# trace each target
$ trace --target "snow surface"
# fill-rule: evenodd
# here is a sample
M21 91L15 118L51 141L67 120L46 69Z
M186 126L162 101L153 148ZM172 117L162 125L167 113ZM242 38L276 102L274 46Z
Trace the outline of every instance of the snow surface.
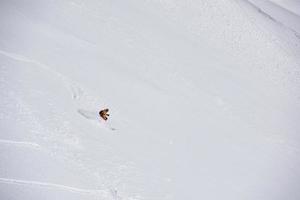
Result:
M300 195L300 83L300 25L298 1L220 0L128 0L124 1L92 0L87 1L75 0L1 0L0 6L0 199L7 200L63 199L74 200L105 199L110 200L217 200L300 200ZM108 107L111 115L107 122L102 122L98 117L99 110Z
M269 0L272 2L276 4L277 4L283 8L284 8L298 15L300 15L300 1L296 0Z

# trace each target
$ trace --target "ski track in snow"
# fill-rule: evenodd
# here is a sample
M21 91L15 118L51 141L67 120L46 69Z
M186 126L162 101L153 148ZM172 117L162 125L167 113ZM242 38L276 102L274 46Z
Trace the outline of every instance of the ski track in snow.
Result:
M51 73L61 81L70 92L71 94L72 99L78 103L76 104L82 104L86 106L89 104L93 105L93 106L101 104L105 104L104 102L99 100L100 99L96 96L88 94L91 93L85 89L77 83L76 83L69 78L62 74L54 70L53 70L48 66L40 62L22 55L5 51L1 50L0 49L0 54L17 61L25 62L34 64L34 65L39 67Z
M78 109L77 111L80 115L89 120L98 120L97 117L99 115L95 115L98 113L87 110L82 109Z
M279 100L273 100L273 81L279 85L288 80L289 64L294 64L290 42L281 42L281 34L273 34L272 30L279 30L292 39L286 41L296 40L291 29L271 14L253 4L248 0L224 1L164 1L157 0L152 2L141 3L130 1L121 4L103 1L84 3L65 1L56 1L30 5L23 3L3 3L3 26L0 55L10 65L3 67L2 85L4 100L1 104L4 109L0 116L7 127L4 132L12 136L0 138L0 147L6 150L30 150L34 155L22 153L13 158L8 155L4 158L11 161L2 168L14 167L0 177L0 184L13 199L22 198L21 191L39 195L45 192L57 196L64 193L88 199L122 200L155 199L239 199L256 198L267 199L297 197L297 155L298 151L296 129L298 124L285 122L282 118L294 120L298 115L292 110L295 106L288 104L289 85L280 87L274 94ZM109 121L102 121L98 113L106 104L113 111ZM55 167L48 166L42 171L32 169L32 161L42 162L42 167L51 162ZM18 161L27 157L22 168L31 170L19 170ZM23 76L27 74L42 75L36 80ZM115 78L110 84L102 85L108 79L110 75ZM182 113L189 115L187 120L181 119ZM92 44L93 48L80 42L76 39ZM116 129L116 136L107 134ZM91 71L85 71L82 67L90 67ZM156 114L160 115L157 119L150 118ZM271 165L277 165L276 169L270 170ZM286 185L282 191L275 189ZM75 64L80 71L73 71ZM209 43L201 45L205 38ZM203 191L195 193L200 186ZM181 111L183 107L191 112ZM45 149L44 154L36 154ZM90 78L88 73L96 74ZM61 173L65 178L60 181ZM51 16L56 16L58 20L54 20ZM299 40L299 34L293 32ZM280 184L273 180L281 180Z
M29 58L23 55L21 55L1 50L0 49L0 54L1 54L14 60L24 62L31 63L55 75L69 90L71 94L72 99L78 103L80 104L84 103L84 105L91 104L96 104L99 100L95 97L90 95L84 94L86 93L84 89L76 83L75 83L67 77L53 70L49 67L47 65L43 64L38 61ZM84 97L85 97L84 102L81 102L83 96Z
M73 100L77 100L80 99L80 98L83 94L84 93L82 89L79 87L72 86L71 89L72 94L72 98Z
M20 141L6 140L0 139L0 144L9 145L17 146L22 147L27 147L32 148L39 149L42 147L39 144L25 141Z
M65 86L70 91L72 99L73 99L76 104L77 109L77 113L89 120L93 119L94 120L98 120L98 115L93 115L92 119L91 116L92 111L88 111L89 116L85 115L87 114L87 110L77 108L79 107L77 106L84 105L85 107L91 104L93 108L100 103L103 104L99 99L94 96L86 94L85 90L82 87L75 83L67 77L51 69L50 67L35 60L27 57L26 56L1 50L0 49L0 54L17 61L31 63L49 72L59 79ZM106 124L102 124L96 123L100 128L112 131L116 130L115 128L111 127L107 127L107 125ZM84 111L86 112L81 112Z
M111 197L113 195L108 191L104 190L100 190L86 189L78 188L60 184L51 183L47 182L43 182L33 181L23 180L7 178L0 178L0 182L2 183L18 185L29 186L43 187L51 189L55 189L67 191L75 193L91 195L99 196L109 198L107 197Z
M105 121L100 121L102 120L98 117L97 112L95 112L87 110L82 109L78 109L77 112L83 117L87 120L91 122L101 128L112 131L116 130L116 129L108 125Z
M83 89L79 86L74 83L70 79L63 75L53 70L49 67L48 66L33 59L27 58L26 56L8 52L6 51L0 50L0 54L15 60L18 61L24 62L31 63L55 75L58 79L62 81L62 82L70 91L72 95L72 99L79 99L79 98L83 93Z

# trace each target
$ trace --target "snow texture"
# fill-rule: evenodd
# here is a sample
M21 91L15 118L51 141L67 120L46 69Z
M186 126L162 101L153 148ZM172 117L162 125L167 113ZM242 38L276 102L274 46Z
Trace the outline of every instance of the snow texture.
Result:
M298 0L226 0L128 0L120 1L98 0L0 0L0 199L7 200L100 200L217 200L300 200L300 195L300 33L300 5ZM110 118L102 122L97 112L105 108L110 108Z

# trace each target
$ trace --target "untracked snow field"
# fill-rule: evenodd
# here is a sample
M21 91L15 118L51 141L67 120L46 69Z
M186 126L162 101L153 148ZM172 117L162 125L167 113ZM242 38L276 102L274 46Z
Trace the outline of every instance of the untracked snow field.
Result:
M300 1L295 0L88 0L0 0L0 200L300 200ZM101 121L98 112L105 108L111 109L108 121Z

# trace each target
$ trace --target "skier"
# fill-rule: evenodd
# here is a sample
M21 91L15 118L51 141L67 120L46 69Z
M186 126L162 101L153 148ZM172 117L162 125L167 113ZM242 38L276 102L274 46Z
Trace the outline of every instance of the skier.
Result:
M108 118L109 114L108 113L109 109L105 108L107 109L100 110L99 114L101 118L105 120L105 122Z

